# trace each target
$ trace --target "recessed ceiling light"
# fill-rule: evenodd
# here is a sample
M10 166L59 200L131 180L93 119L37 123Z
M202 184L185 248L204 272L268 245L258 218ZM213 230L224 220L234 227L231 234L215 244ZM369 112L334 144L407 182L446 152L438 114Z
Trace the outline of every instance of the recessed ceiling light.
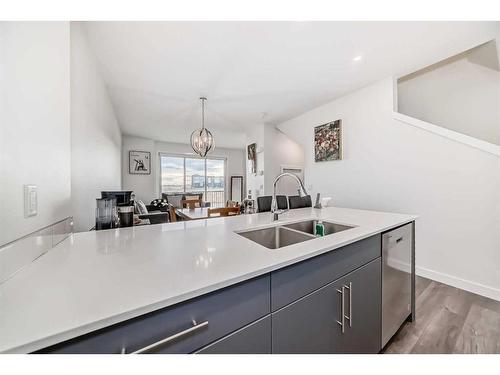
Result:
M358 61L362 60L362 56L360 55L359 55L355 57L354 56L353 61Z

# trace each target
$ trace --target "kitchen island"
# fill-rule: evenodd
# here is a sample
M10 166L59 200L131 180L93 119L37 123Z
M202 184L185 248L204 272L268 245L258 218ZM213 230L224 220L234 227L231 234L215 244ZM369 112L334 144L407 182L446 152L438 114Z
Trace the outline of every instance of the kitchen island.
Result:
M0 352L15 353L44 352L63 353L200 352L265 352L350 352L371 353L380 351L381 301L381 233L414 222L417 216L330 207L321 209L306 208L288 211L277 222L267 213L74 234L0 286ZM239 234L245 231L317 219L353 227L340 232L271 250Z

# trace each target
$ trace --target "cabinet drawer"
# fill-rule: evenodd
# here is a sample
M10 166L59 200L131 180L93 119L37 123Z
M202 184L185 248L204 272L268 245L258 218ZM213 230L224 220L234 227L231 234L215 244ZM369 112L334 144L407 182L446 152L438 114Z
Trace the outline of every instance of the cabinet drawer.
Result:
M147 347L160 341L167 341L162 344L150 349L146 353L190 353L270 313L269 275L257 278L163 309L130 320L71 340L46 349L41 352L50 353L130 353ZM198 328L193 328L193 321L197 322Z
M199 354L271 354L271 316L269 315L211 344L197 352Z
M381 256L381 238L379 234L365 239L327 253L277 271L271 273L271 310L275 311L342 276L371 261Z

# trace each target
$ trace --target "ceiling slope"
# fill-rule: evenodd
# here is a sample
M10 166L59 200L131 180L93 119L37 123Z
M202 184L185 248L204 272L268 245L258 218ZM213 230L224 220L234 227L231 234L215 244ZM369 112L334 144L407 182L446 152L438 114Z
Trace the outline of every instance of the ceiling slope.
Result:
M207 127L213 131L218 145L226 147L244 147L246 129L260 123L279 123L318 106L390 75L401 76L492 39L498 31L498 23L490 22L84 22L89 42L96 55L103 78L106 83L119 123L124 133L165 141L186 142L191 132L201 124L199 96L207 96Z

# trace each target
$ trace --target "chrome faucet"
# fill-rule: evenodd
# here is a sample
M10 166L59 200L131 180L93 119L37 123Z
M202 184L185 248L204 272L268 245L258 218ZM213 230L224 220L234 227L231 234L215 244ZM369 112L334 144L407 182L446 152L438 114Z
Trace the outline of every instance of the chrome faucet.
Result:
M277 205L276 194L276 187L277 183L282 177L287 176L294 178L298 183L299 185L299 193L300 197L308 195L303 183L300 178L296 175L291 173L285 172L280 174L275 178L273 185L273 195L272 199L271 212L273 215L273 221L277 221L279 218L279 214L283 214L283 210L279 210Z

